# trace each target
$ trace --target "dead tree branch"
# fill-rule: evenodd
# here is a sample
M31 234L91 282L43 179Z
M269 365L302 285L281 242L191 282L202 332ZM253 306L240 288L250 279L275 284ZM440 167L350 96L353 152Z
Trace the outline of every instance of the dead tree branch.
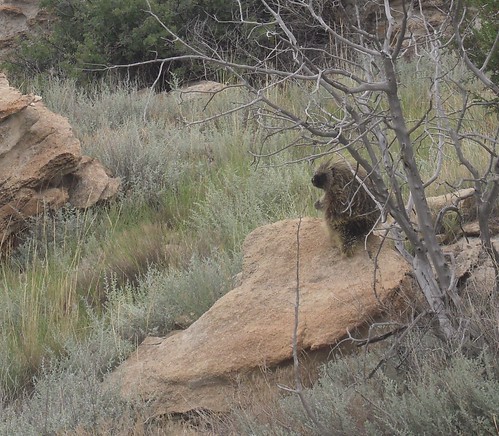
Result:
M254 110L255 119L272 134L292 131L313 145L311 154L295 161L310 161L333 152L346 151L352 160L369 174L372 184L372 193L384 217L391 216L394 221L388 227L389 236L411 266L432 313L437 317L444 338L451 339L456 337L458 326L451 314L454 305L458 303L454 265L444 254L436 236L434 219L427 201L428 189L438 183L442 185L442 169L448 159L456 159L468 173L473 185L483 247L498 266L499 256L491 241L488 222L499 196L499 168L496 137L471 130L469 120L474 106L472 90L465 83L453 78L459 62L446 62L443 54L454 40L465 67L489 90L499 96L499 89L486 75L484 68L490 60L490 53L481 69L472 64L464 48L461 27L464 11L462 1L452 2L445 21L438 26L427 19L421 5L417 11L411 2L403 2L400 10L387 0L382 1L377 13L385 18L387 23L383 36L365 27L361 9L357 7L349 20L352 31L350 35L343 34L324 16L317 3L306 0L283 2L276 0L261 0L268 19L247 18L241 3L236 1L235 23L252 30L256 28L265 30L269 42L259 46L266 51L259 59L249 56L239 63L236 56L225 60L215 47L204 41L195 45L183 40L150 9L149 13L160 22L169 39L182 44L189 54L166 59L154 59L149 62L192 61L215 65L228 71L235 82L248 90L249 101L240 105L241 110ZM429 79L431 84L420 89L430 96L428 105L411 121L401 95L401 68L406 62L402 57L411 51L415 58L413 68L428 60L433 69ZM311 46L301 39L295 23L305 22L308 27L319 31L335 44L340 44L352 55L343 59L331 54L327 46ZM305 90L308 100L301 108L284 103L271 90L284 88L291 83L297 84ZM489 163L486 169L479 168L466 151L468 143L477 144ZM457 87L462 95L462 107L458 109L447 93ZM265 152L262 145L261 153L253 153L254 159L270 159L279 155L275 152ZM345 7L332 2L331 10L345 16ZM431 145L431 155L422 158L417 150ZM420 35L408 34L415 21L419 24ZM421 170L423 159L431 170L423 177ZM490 52L499 46L497 37ZM282 58L287 62L270 62ZM107 68L129 67L134 64ZM238 109L232 109L226 115Z

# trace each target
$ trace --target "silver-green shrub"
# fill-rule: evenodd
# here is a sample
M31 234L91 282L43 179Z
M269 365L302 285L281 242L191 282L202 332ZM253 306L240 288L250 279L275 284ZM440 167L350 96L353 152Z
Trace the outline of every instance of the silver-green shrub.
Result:
M107 315L109 322L118 333L123 337L136 340L141 339L146 335L163 335L175 328L184 328L198 318L212 306L214 302L234 287L234 277L240 271L241 265L240 256L231 256L221 253L213 252L209 258L202 259L196 255L192 258L187 268L160 270L152 268L141 278L137 287L117 287L110 283L108 292Z
M92 335L85 341L68 341L65 346L65 354L62 358L47 360L33 381L33 391L30 396L10 404L0 402L0 435L31 435L71 433L77 430L82 430L101 435L102 427L114 434L125 430L131 426L135 417L134 405L122 399L119 394L119 386L109 386L102 382L105 375L131 351L131 343L122 340L110 330L101 325L95 327Z
M286 218L297 217L309 210L311 193L308 168L302 166L263 168L252 170L245 174L230 172L224 175L217 181L208 184L205 200L197 205L192 214L192 223L196 232L202 235L210 235L212 241L229 250L234 248L239 249L244 238L256 227Z
M496 434L497 412L499 408L499 382L496 365L492 356L485 352L475 358L471 358L458 354L451 357L437 348L411 348L398 358L388 359L371 378L367 377L371 370L378 365L383 354L375 353L337 358L324 366L322 375L313 387L303 392L317 423L335 435L475 435ZM291 433L317 435L322 434L304 410L298 396L287 394L279 403L282 425L275 424L277 431L271 434L288 434L284 429L292 429ZM266 425L241 414L239 419L242 428L258 429L256 434L265 434Z

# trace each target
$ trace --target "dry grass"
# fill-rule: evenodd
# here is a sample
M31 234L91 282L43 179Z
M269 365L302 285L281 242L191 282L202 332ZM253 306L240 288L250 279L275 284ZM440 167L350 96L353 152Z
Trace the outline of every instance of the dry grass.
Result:
M156 434L165 431L192 432L188 425L164 421L149 422L144 412L97 391L86 391L89 379L56 366L52 372L44 373L44 365L70 356L91 368L94 361L78 352L93 344L94 356L101 356L98 379L126 354L131 341L149 334L165 334L181 322L187 327L233 285L233 276L239 271L241 242L257 226L281 219L316 213L312 208L316 195L309 181L313 169L306 163L276 166L307 155L314 147L287 150L254 166L247 150L274 152L296 139L298 133L292 130L268 137L249 112L237 112L208 124L186 125L184 121L209 117L248 98L241 89L221 94L206 106L206 98L180 102L173 96L163 95L152 98L125 88L112 89L104 85L86 93L70 82L53 83L43 91L45 103L69 118L85 152L100 159L123 180L125 188L114 205L84 214L69 210L41 224L42 230L31 235L12 261L1 266L0 287L0 398L18 401L18 409L4 406L0 429L19 429L20 434L49 432L87 434ZM319 383L311 387L310 398L325 420L355 433L374 413L361 395L390 396L396 406L397 396L382 379L349 397L352 387L344 381L358 382L357 364L339 360L326 370ZM243 410L232 420L208 418L205 431L260 434L315 434L294 398L267 393ZM466 315L476 331L483 333L489 343L498 344L497 314L487 295L475 291L489 288L489 282L479 282L465 294L470 303ZM447 143L445 162L439 180L427 190L430 195L442 193L469 177ZM409 73L401 89L408 118L415 122L429 106L420 84ZM50 415L52 428L41 417L48 386L74 393L74 407L66 414ZM303 109L309 95L298 85L275 91L275 98L297 112ZM429 137L417 143L423 179L431 176L435 166L435 146ZM497 119L477 109L470 113L469 128L493 135ZM471 142L466 151L476 165L483 168L487 161ZM98 401L109 416L91 414L87 408ZM96 347L90 338L107 331L103 345ZM465 368L452 374L473 380ZM420 345L417 341L405 345L417 350ZM27 386L34 395L23 399ZM371 365L373 361L363 360L359 364ZM458 104L457 100L449 99L447 104ZM416 364L423 368L423 357ZM276 381L267 379L267 387Z

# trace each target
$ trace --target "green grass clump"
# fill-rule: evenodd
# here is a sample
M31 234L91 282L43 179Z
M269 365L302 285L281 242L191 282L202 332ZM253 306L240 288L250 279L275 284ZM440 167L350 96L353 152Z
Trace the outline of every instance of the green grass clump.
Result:
M42 218L45 224L34 225L34 231L30 238L21 246L16 256L0 266L0 345L2 349L0 371L0 393L7 396L16 395L31 384L31 376L37 372L44 357L48 353L57 354L63 342L74 336L85 322L85 311L82 307L75 274L81 253L76 242L88 223L81 222L77 224L73 221L71 242L68 234L70 225L59 233L46 223L50 221Z
M69 118L84 152L98 159L123 181L118 198L106 205L82 212L69 207L29 222L30 232L15 253L0 266L0 408L0 434L104 433L113 434L125 432L141 419L140 407L121 400L117 392L104 391L100 381L145 335L166 335L174 329L185 328L207 311L216 300L234 287L241 265L243 240L254 228L283 219L316 214L312 204L322 194L309 183L313 170L306 156L325 151L330 145L315 144L286 148L302 134L278 117L271 120L272 134L262 126L261 116L246 110L202 123L196 122L231 110L251 97L243 89L229 89L211 98L176 93L155 95L126 86L95 85L92 89L79 89L74 82L48 81L39 91L49 108ZM456 356L446 361L429 350L409 370L396 376L386 366L368 381L364 371L379 362L377 355L338 360L326 366L322 377L306 394L319 420L338 434L409 434L422 433L465 434L494 429L493 405L497 406L497 379L493 374L494 365L485 352L479 360ZM285 398L277 405L288 420L284 431L277 418L270 427L249 419L240 425L252 434L312 434L316 431L293 396ZM411 127L428 109L428 97L421 92L421 83L428 83L430 72L406 70L400 88ZM313 85L291 84L268 92L292 112L303 114ZM445 144L445 158L440 177L426 192L431 196L469 176L463 166L458 166L449 144ZM429 178L435 169L436 144L421 132L414 132L423 180ZM470 315L483 322L473 324L476 331L495 331L483 335L489 344L497 340L495 311L490 311L489 297ZM485 135L494 136L493 115L482 113L478 106L466 122ZM328 118L332 111L340 118L342 112L318 92L307 110ZM466 144L465 152L475 164L484 166L483 154ZM452 95L445 104L458 104ZM406 347L418 351L418 345L410 344ZM396 155L396 143L390 151Z

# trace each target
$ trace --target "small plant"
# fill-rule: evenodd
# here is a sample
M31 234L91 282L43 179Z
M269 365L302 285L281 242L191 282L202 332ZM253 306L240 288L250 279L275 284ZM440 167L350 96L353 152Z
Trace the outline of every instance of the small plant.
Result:
M16 403L4 404L0 401L0 434L23 435L66 433L85 430L94 433L106 430L113 435L132 426L138 410L137 406L122 399L119 394L119 386L106 386L103 382L103 378L131 349L131 344L115 336L111 331L101 324L93 324L93 333L84 341L68 340L64 345L61 356L45 360L33 382L32 394L24 399L21 407L17 408Z
M223 254L212 253L209 258L203 259L193 257L186 269L174 269L160 270L152 268L141 278L136 288L116 286L116 282L112 280L108 283L106 314L110 323L122 337L136 341L140 341L147 335L165 335L173 329L186 328L206 311L222 296L234 287L234 277L240 270L240 256L231 257Z
M496 416L499 403L499 380L492 356L485 351L476 358L468 358L458 354L450 358L438 347L439 341L419 331L402 344L398 352L384 363L373 376L369 377L369 372L379 364L380 354L373 350L365 354L339 357L324 365L322 375L313 387L303 392L318 422L334 435L377 435L381 434L400 435L445 434L493 434L497 431ZM268 424L238 413L238 420L244 431L251 429L251 434L291 434L298 434L317 435L321 434L305 413L296 395L283 394L278 408L273 412L280 417Z

